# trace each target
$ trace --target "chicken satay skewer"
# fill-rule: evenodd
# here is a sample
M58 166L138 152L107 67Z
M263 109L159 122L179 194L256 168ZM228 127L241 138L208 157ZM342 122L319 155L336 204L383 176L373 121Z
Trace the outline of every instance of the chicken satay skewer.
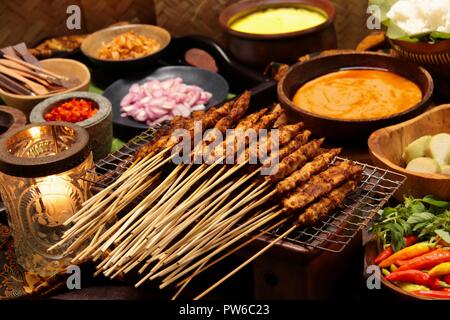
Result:
M316 151L320 146L323 140L317 140L305 145L300 147L300 152L296 153L294 158L289 159L289 161L280 166L280 170L283 171L279 174L280 178L283 174L285 175L289 175L291 171L295 170L296 166L288 166L292 161L299 158L303 159L308 158L312 155L316 153ZM231 214L250 201L261 194L266 192L268 187L261 190L255 190L238 204L233 207L221 215L226 216ZM205 231L202 231L197 237L189 241L188 245L184 247L178 255L192 248L196 244L199 237L204 236ZM236 216L229 220L229 227L238 221L248 212L252 209L252 207L244 209ZM264 203L265 202L276 194L276 191L273 191L261 199L258 204ZM194 250L201 249L197 246L191 253L194 254ZM268 185L268 180L262 186ZM209 230L207 228L206 232ZM217 234L217 228L216 231Z
M282 132L281 135L280 143L285 144L289 142L292 138L292 136L296 134L301 129L303 125L301 122L297 124L284 126L284 127L279 130ZM302 139L302 144L306 141L310 134L310 132L305 132L300 136ZM240 182L239 181L236 183L236 187L243 183L249 179L245 179ZM248 177L249 177L255 174L258 170L249 175ZM228 191L227 193L222 196L226 196L225 197L230 193ZM198 223L194 228L200 227ZM190 233L192 233L193 230L192 229Z
M339 164L342 166L333 167L328 170L324 172L326 173L321 175L321 179L327 176L327 174L329 175L334 172L338 172L337 168L338 169L340 169L344 168L349 171L349 176L347 177L356 177L359 175L361 168L358 166L352 166L354 167L348 166L351 164L346 162L346 163ZM334 185L329 182L325 182L331 184L332 188L336 187L341 180L337 180L339 181L334 181ZM291 211L300 209L304 206L299 206L295 208L291 207L289 210ZM276 193L275 189L271 194L267 196L272 196ZM288 209L285 210L288 211ZM286 178L287 179L290 177Z
M66 225L80 218L81 215L92 208L99 210L99 203L104 196L111 198L109 195L110 191L118 187L116 194L125 191L125 186L120 189L122 183L125 182L125 185L133 185L136 184L131 178L138 176L143 179L151 173L160 168L162 165L171 160L172 159L166 159L163 163L159 163L155 166L151 166L149 170L149 163L152 159L148 159L152 153L151 153L144 157L138 156L139 161L135 161L130 168L123 173L115 182L87 201L82 209L76 214L66 221ZM166 142L170 145L161 144L161 147L165 147L157 150L158 154L155 155L155 157L161 156L169 151L177 141L177 139L170 139ZM213 115L209 118L216 119L218 114L226 114L231 110L231 106L229 103L210 113ZM188 123L193 126L194 119ZM165 141L160 139L157 142ZM222 108L223 110L219 112Z
M354 181L350 181L331 192L330 195L320 200L318 203L314 204L299 216L297 223L281 235L272 241L264 248L243 263L238 267L224 277L199 295L194 298L194 300L198 300L202 298L245 267L270 249L281 240L288 236L308 220L301 217L307 215L313 217L314 221L316 221L323 216L328 214L341 205L347 195L355 190L357 183ZM318 214L315 210L319 210Z
M142 170L138 170L141 166L135 162L130 170L126 171L119 179L121 183L122 179L125 183L119 186L119 188L112 193L114 194L109 196L102 201L100 195L98 200L92 202L91 208L85 209L84 208L81 210L87 210L81 215L79 214L71 220L77 221L73 229L75 229L82 225L91 219L92 216L95 215L98 210L104 207L107 203L112 201L116 194L121 194L128 193L127 202L130 203L135 198L130 196L129 190L130 189L126 187L134 188L135 185L140 185L146 179L147 175L151 172L147 169L143 171ZM155 167L152 167L151 171L158 169L161 166L172 159L174 155L159 164ZM229 104L221 108L225 109L224 114L230 111L231 105ZM116 206L120 200L120 197L113 200L112 207ZM139 181L132 179L135 174L139 174ZM173 139L169 139L168 143L174 143ZM70 233L69 232L66 236L67 239L69 237ZM192 125L194 121L190 121ZM162 152L167 149L166 147ZM129 178L126 181L125 178ZM115 211L116 213L119 211Z

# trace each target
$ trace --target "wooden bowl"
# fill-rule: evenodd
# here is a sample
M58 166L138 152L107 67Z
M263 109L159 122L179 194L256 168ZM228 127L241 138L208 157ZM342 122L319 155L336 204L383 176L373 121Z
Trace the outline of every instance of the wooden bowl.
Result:
M171 40L170 33L166 30L157 26L141 24L130 24L126 25L120 25L100 30L88 36L83 42L81 46L81 51L95 64L102 67L106 67L123 69L130 68L138 68L154 64L160 56L162 51L168 46ZM145 56L133 59L112 60L108 59L100 59L97 54L98 50L102 48L104 44L108 43L121 34L131 31L156 40L160 43L161 47L158 51Z
M325 137L329 140L343 143L348 142L365 142L368 136L374 131L380 128L407 120L420 114L429 106L433 90L433 79L425 69L405 60L381 53L369 52L361 52L349 50L336 50L293 65L278 83L278 96L281 104L292 118L303 121L307 127L312 128L317 135ZM346 68L372 68L388 70L400 75L416 83L422 91L423 97L421 102L407 110L400 113L381 118L365 120L344 120L323 116L309 112L298 107L293 103L292 99L299 88L307 82L316 78Z
M253 0L235 3L222 10L219 17L219 23L227 36L227 46L236 59L246 65L260 69L266 67L269 63L274 61L291 64L297 61L298 57L302 56L308 53L321 51L329 49L333 49L337 47L337 40L334 26L335 14L335 7L329 0ZM279 34L268 35L252 34L236 31L230 28L230 24L237 19L252 12L277 7L290 7L315 8L327 15L327 20L322 24L310 29L294 32Z
M382 288L387 291L391 293L398 298L405 300L437 300L421 296L408 292L404 290L392 283L386 280L384 276L381 276L381 280ZM366 244L365 249L365 267L375 265L374 261L378 254L377 246L376 241L371 241Z
M26 118L24 114L19 110L14 108L4 106L0 106L0 136L10 130L12 130L22 126L26 124Z
M403 199L403 195L411 195L417 197L422 197L426 195L432 194L443 199L450 200L450 177L446 177L442 175L417 173L405 170L402 158L402 154L407 145L416 139L426 135L432 135L444 132L450 133L450 103L433 109L415 118L397 125L381 129L373 133L368 140L369 149L372 160L375 165L394 171L407 176L407 179L394 196L401 202Z
M395 40L389 39L389 43L398 55L413 62L423 66L432 74L436 85L436 90L444 98L450 99L450 40L441 40L434 44L424 42L412 43L407 41Z
M80 82L78 85L65 91L51 94L36 96L19 95L6 92L0 89L0 96L7 105L19 109L28 117L33 107L45 99L64 93L76 91L88 91L89 89L91 76L88 68L83 64L77 61L69 59L54 58L41 61L43 67L56 74L70 78L77 78Z

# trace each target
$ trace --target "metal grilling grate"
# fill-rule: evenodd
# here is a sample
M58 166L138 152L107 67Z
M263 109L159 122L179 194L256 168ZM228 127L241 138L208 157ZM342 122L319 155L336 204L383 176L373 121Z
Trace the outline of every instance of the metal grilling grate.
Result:
M289 236L285 240L304 247L310 247L333 252L341 252L357 234L361 230L366 227L378 212L403 183L406 177L393 172L365 164L356 162L364 168L363 178L355 192L345 200L344 207L312 227L301 228ZM91 181L97 188L104 188L116 180L133 162L133 154L143 145L149 142L154 136L156 129L151 128L133 139L117 151L97 163L95 168L90 173L96 173L97 177L96 181ZM284 225L268 233L275 237L282 234L291 225ZM86 175L85 179L93 175Z

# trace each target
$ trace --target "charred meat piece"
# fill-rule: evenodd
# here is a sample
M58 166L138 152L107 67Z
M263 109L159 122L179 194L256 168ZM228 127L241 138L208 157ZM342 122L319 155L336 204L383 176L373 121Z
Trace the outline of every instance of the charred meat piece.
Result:
M329 192L343 183L351 179L354 179L360 176L362 172L362 167L355 165L350 161L343 161L338 163L337 163L326 170L310 179L306 184L296 189L293 194L282 200L282 203L284 207L290 210L298 210L303 208Z
M318 154L320 147L325 139L321 139L312 141L301 147L283 159L282 159L280 163L273 168L273 172L269 177L272 182L280 181L291 174L306 163L312 158Z
M280 149L276 152L272 153L269 159L265 160L263 163L265 167L268 167L275 163L277 163L285 158L290 154L304 145L308 142L308 140L312 133L308 130L306 130L296 135L294 139L292 140L286 145Z
M321 219L327 216L332 213L334 209L342 206L346 197L351 193L354 192L357 186L357 182L355 180L351 180L346 183L340 187L330 192L329 194L307 208L298 218L297 224L302 225L312 225L316 223Z
M332 161L341 151L341 149L333 149L329 151L322 153L315 157L312 161L307 163L300 169L296 171L282 181L277 184L277 192L281 195L286 194L297 187L302 185L308 181L312 176L324 170L329 166Z

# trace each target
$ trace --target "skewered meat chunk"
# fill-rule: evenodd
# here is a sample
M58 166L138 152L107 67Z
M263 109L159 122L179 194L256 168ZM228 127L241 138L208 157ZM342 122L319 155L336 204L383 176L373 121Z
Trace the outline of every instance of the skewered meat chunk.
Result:
M223 144L219 145L214 149L212 153L214 156L219 155L225 155L225 150L234 150L236 153L237 147L237 138L236 133L244 133L247 129L252 129L261 118L267 113L268 109L265 108L257 112L250 114L239 122L234 129L233 134L227 135L226 139ZM232 154L231 153L226 155L230 157L235 154ZM248 139L246 139L246 144L248 143Z
M298 122L298 123L290 125L284 125L279 127L279 146L283 146L289 143L300 131L304 126L304 122Z
M272 182L280 181L281 180L288 176L299 168L303 166L308 160L314 157L318 154L320 147L325 139L321 139L312 141L301 147L280 161L281 162L274 167L272 173L269 177Z
M266 115L262 117L261 118L253 127L253 129L257 132L261 129L267 129L271 127L284 112L283 108L278 104L272 108L272 109L269 114Z
M287 144L293 140L296 135L300 132L304 125L302 122L290 125L284 125L279 128L279 133L277 141L273 140L275 139L271 130L266 136L259 138L258 146L257 147L261 157L270 154L272 151L274 146L278 146L278 148Z
M338 163L337 163L326 170L310 179L306 184L296 189L293 194L282 200L282 203L285 208L292 210L296 210L301 209L308 205L317 199L328 193L332 190L346 181L360 176L362 172L362 167L353 164L349 161L343 161Z
M284 111L280 116L275 122L273 126L275 128L280 128L282 126L286 125L288 122L288 118L286 113Z
M269 158L269 159L265 160L263 163L265 167L269 167L274 163L278 162L282 160L290 154L301 147L302 146L306 144L308 140L312 133L308 130L305 130L297 135L296 137L285 146L278 150L278 152L273 152Z
M202 126L203 130L205 130L211 128L223 117L227 116L232 107L233 103L234 102L226 102L223 106L219 108L215 108L213 107L208 110L202 119L196 120L202 122ZM191 126L193 127L193 123L194 121L193 120ZM185 128L189 130L191 128Z
M198 121L202 119L206 113L204 110L198 110L200 111L196 111L192 112L191 117L195 120L193 121ZM182 116L178 116L176 117L180 117Z
M212 107L205 113L198 113L194 114L188 119L177 119L177 121L180 125L175 128L155 142L142 147L138 152L136 158L138 159L143 157L148 154L155 154L165 148L174 146L178 143L178 139L176 136L172 136L172 132L176 129L184 128L189 131L192 138L194 134L195 124L196 121L202 121L202 130L207 130L217 125L220 132L225 132L226 128L230 128L234 123L238 121L240 117L244 115L248 109L250 96L249 92L246 92L234 102L230 101L218 108ZM233 118L227 116L232 112ZM219 123L220 120L225 117L229 117L225 119Z
M260 118L266 114L268 110L267 108L264 108L259 111L255 113L253 113L249 115L240 121L237 125L235 129L246 130L253 127L259 120Z
M321 219L332 213L334 209L338 207L342 207L343 203L345 199L350 193L354 192L357 186L357 182L355 180L351 180L340 187L330 192L329 194L307 208L299 217L297 223L300 225L312 225L316 223Z
M341 151L341 149L334 149L320 154L311 161L306 164L300 169L296 171L282 181L277 184L277 191L280 195L285 194L299 186L303 185L305 183L314 175L322 171L327 168L332 161Z
M244 116L248 109L250 103L251 93L248 91L246 91L238 98L232 106L232 107L228 115L234 122L235 123L241 119Z

